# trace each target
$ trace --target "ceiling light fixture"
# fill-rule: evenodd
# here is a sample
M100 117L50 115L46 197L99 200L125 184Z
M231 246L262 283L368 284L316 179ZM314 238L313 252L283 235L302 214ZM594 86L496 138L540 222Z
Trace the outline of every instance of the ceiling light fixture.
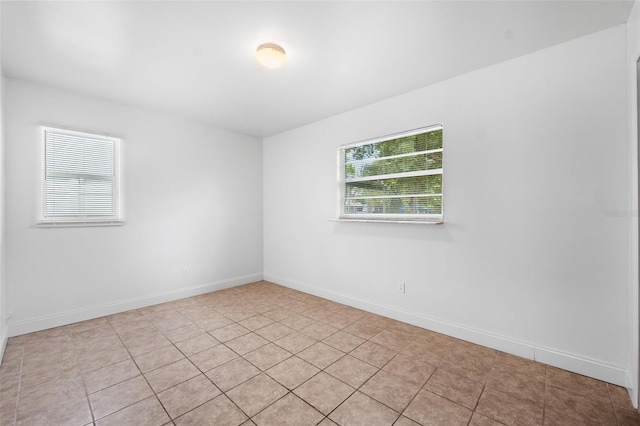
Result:
M257 59L259 63L265 67L270 69L274 69L278 68L284 64L285 60L285 50L280 46L276 44L272 43L265 43L258 46L256 53Z

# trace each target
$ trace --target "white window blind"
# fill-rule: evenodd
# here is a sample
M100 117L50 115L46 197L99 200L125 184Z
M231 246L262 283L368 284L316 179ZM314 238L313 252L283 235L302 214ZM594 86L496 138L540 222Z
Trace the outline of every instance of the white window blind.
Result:
M443 129L441 125L437 125L344 146L338 148L339 176L339 188L338 213L340 219L364 220L413 221L443 221L443 193L442 189L443 167Z
M119 196L119 139L98 135L44 127L44 171L43 194L43 223L89 223L120 221Z

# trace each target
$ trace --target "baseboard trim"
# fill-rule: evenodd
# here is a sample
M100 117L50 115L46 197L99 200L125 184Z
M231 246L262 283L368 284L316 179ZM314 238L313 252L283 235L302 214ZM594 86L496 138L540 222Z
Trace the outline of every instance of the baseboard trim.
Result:
M633 379L631 371L627 371L625 375L626 383L626 387L628 391L632 404L634 408L638 409L638 389L636 385L637 382Z
M10 337L60 326L122 312L185 298L259 281L264 278L261 272L188 287L144 296L96 306L59 313L52 315L8 323L8 336Z
M535 350L535 360L556 367L566 370L571 371L607 382L628 388L628 372L623 368L603 362L553 349L538 346L534 348Z
M2 364L2 362L6 348L9 336L7 327L2 327L0 323L0 364Z
M629 387L629 374L626 369L599 361L526 342L438 319L421 314L402 310L374 302L325 290L312 285L283 277L265 273L264 280L331 300L337 302L424 328L487 347L541 362L556 367L625 387Z

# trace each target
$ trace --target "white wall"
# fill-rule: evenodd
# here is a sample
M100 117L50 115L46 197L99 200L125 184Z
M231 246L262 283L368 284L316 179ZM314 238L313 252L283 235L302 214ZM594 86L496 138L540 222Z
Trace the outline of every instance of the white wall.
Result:
M629 204L627 107L626 30L622 25L265 139L264 146L264 278L345 302L490 346L626 386L629 367L629 217L607 217L605 210L626 210ZM441 226L334 222L336 191L336 146L435 123L444 123L445 175L445 224ZM395 292L399 281L406 281L406 295Z
M628 94L629 164L630 198L629 211L635 213L635 220L631 220L630 245L631 260L629 273L630 277L629 295L630 309L629 324L629 353L630 363L629 380L631 384L631 398L637 408L638 399L639 361L640 355L639 351L640 337L638 308L639 298L639 248L638 219L637 215L638 209L638 164L639 160L638 153L638 104L640 100L638 96L638 79L640 79L640 70L638 62L640 55L640 1L635 1L627 23L627 46Z
M4 148L5 144L4 139L5 127L4 123L5 87L5 79L2 70L2 52L0 46L0 364L2 360L7 341L8 331L6 313L6 300L5 257L5 230L4 226L5 222L4 218L5 214L4 179L4 167L5 163Z
M262 148L260 139L223 131L170 116L7 79L6 92L6 180L6 249L9 327L13 335L233 285L262 279ZM91 132L106 133L123 138L122 148L125 226L117 227L85 227L46 229L34 227L40 188L40 123ZM189 267L190 276L182 277L182 267Z
M5 221L4 172L5 159L4 152L4 128L5 130L4 119L5 87L5 78L1 71L1 59L0 62L0 361L1 363L7 341L8 331L6 315L7 311L6 306L6 301L5 256L5 229L4 225Z

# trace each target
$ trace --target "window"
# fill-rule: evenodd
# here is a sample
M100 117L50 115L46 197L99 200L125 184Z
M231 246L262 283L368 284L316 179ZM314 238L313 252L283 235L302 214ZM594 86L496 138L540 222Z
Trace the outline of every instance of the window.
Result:
M40 224L55 224L93 225L116 224L121 221L119 195L120 191L119 166L119 139L105 136L52 128L43 128L44 146L43 206Z
M414 130L385 137L347 145L338 148L340 198L339 199L339 218L349 220L370 220L414 222L441 222L443 218L443 193L442 189L443 167L443 127L439 125Z

